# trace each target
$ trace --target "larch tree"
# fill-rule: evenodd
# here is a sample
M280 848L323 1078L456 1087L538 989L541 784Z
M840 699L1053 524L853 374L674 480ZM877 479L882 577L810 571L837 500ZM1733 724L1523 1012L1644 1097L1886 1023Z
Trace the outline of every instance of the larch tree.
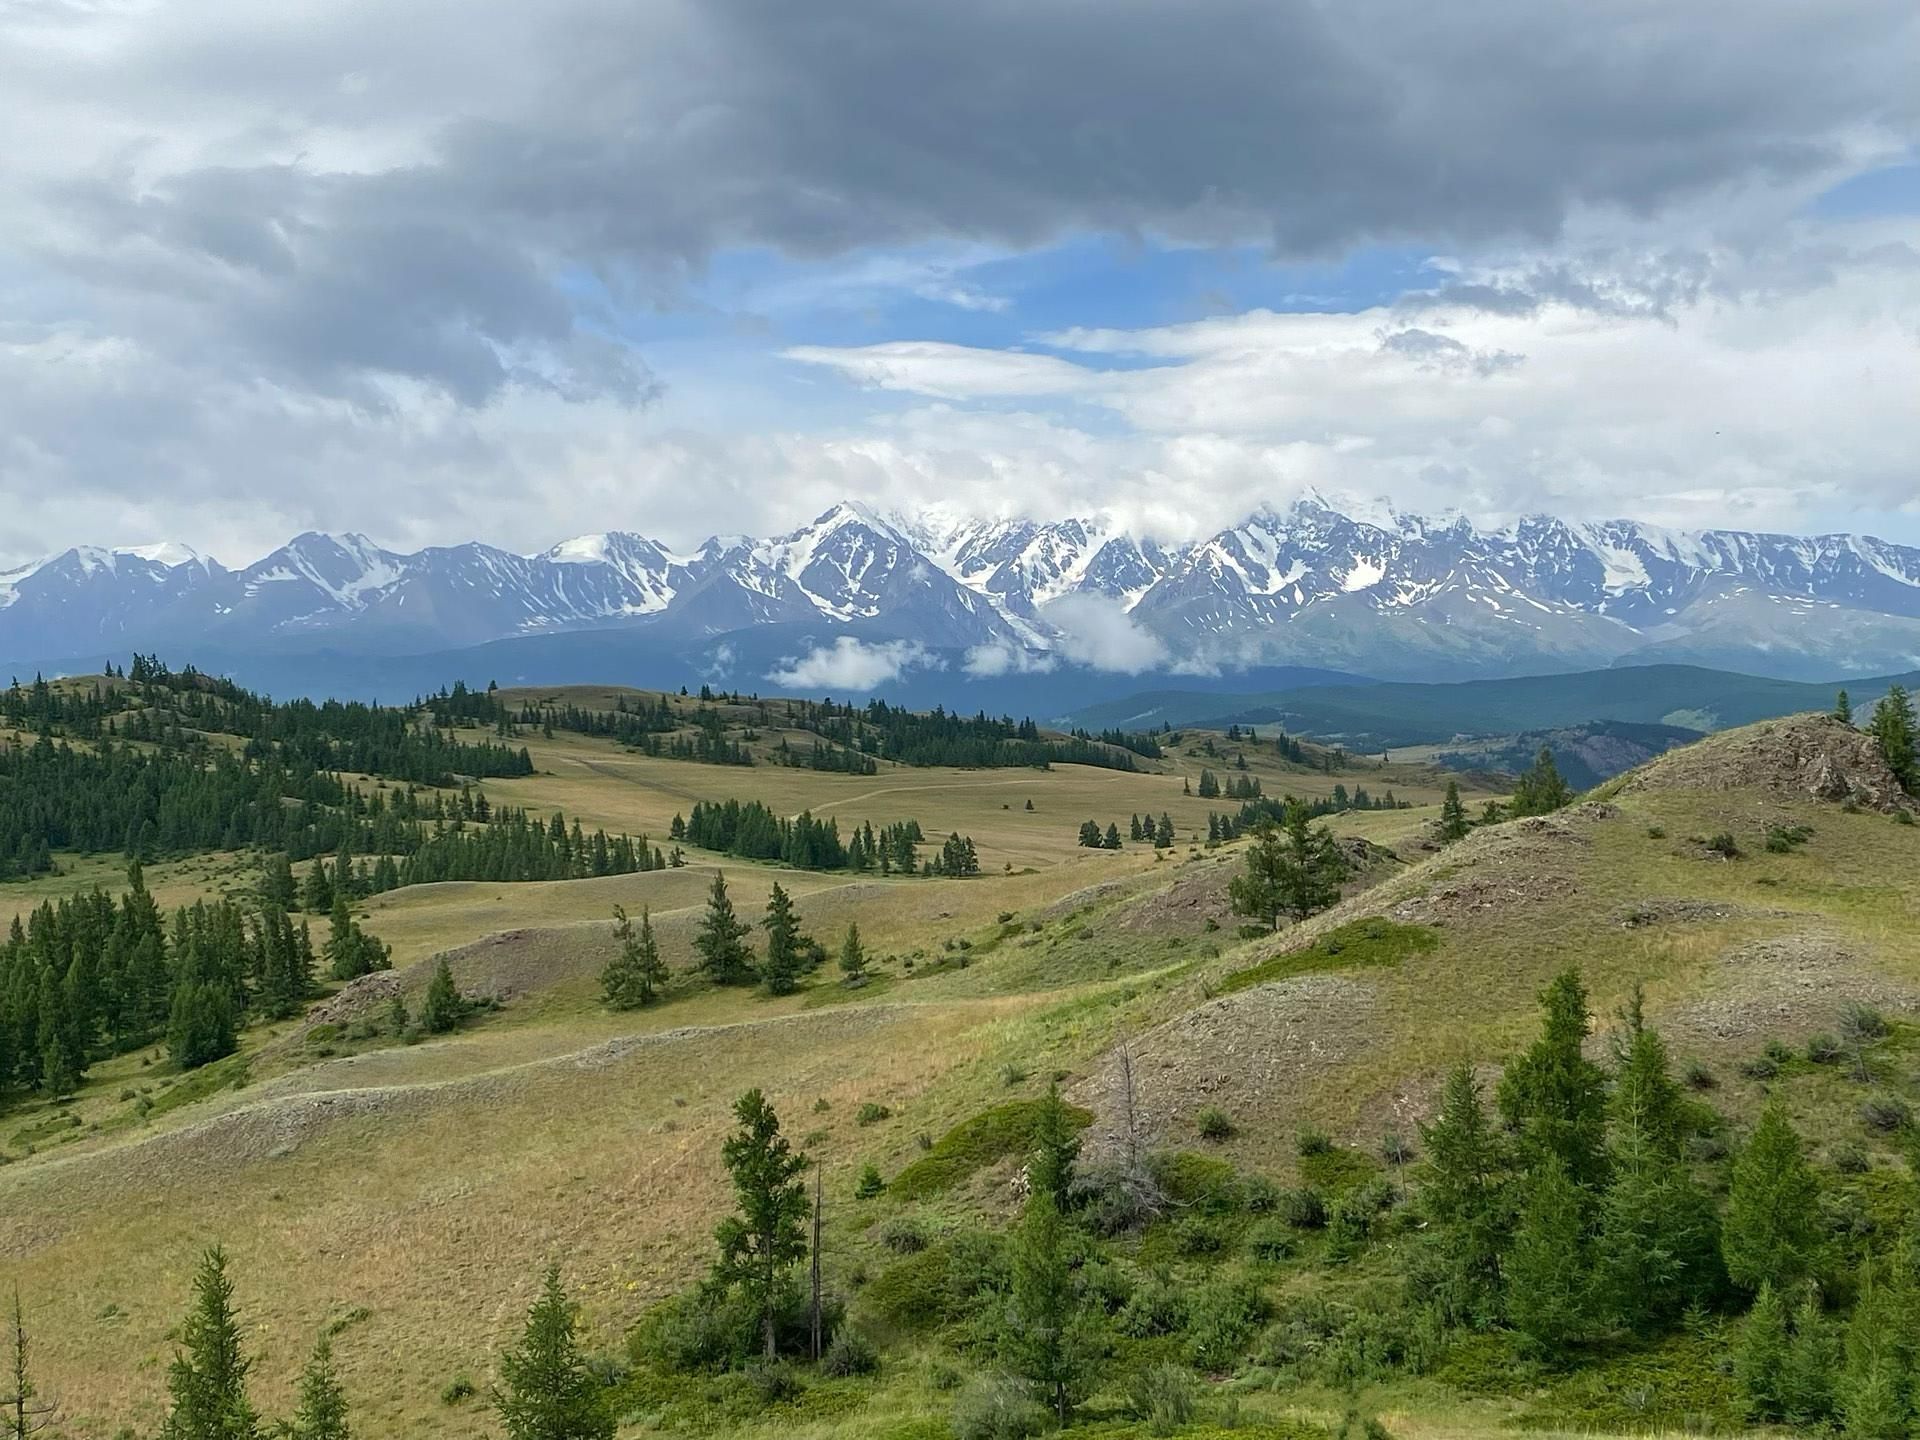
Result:
M754 977L751 951L744 941L751 930L736 914L727 890L723 872L716 871L705 911L697 927L694 944L702 968L715 984L730 985L750 983Z
M780 1130L778 1117L758 1088L743 1093L733 1108L740 1128L722 1144L722 1157L732 1179L738 1211L720 1222L715 1234L720 1248L714 1275L723 1286L740 1289L759 1318L765 1356L771 1360L777 1353L777 1321L783 1289L793 1268L806 1254L805 1223L810 1210L802 1177L809 1163L805 1155L794 1152Z
M540 1295L529 1309L520 1346L501 1357L500 1382L491 1396L510 1440L612 1440L617 1425L606 1404L604 1388L589 1370L578 1341L576 1311L560 1283L558 1266L548 1267Z
M240 1328L224 1252L217 1246L204 1253L194 1279L194 1304L181 1330L180 1344L168 1371L170 1407L163 1429L164 1440L260 1440L260 1420L247 1395L247 1381L252 1362L242 1351Z

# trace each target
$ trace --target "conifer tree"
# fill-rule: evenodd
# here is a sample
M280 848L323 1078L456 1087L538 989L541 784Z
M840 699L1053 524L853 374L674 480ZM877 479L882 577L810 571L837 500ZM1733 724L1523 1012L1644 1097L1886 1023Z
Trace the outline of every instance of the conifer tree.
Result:
M608 1006L616 1010L632 1010L652 1003L668 975L650 922L650 911L643 906L642 918L637 933L623 906L615 904L613 911L615 919L614 935L620 949L602 972L602 990Z
M1440 837L1443 843L1451 843L1464 837L1470 829L1457 781L1450 778L1440 813Z
M1834 718L1849 726L1853 724L1853 711L1849 693L1844 687L1837 692L1834 708L1832 714Z
M1561 972L1539 996L1545 1015L1542 1035L1531 1048L1507 1067L1496 1092L1500 1111L1508 1127L1519 1134L1523 1157L1530 1169L1546 1154L1557 1158L1567 1179L1593 1198L1604 1183L1607 1168L1604 1141L1606 1093L1605 1074L1584 1056L1582 1047L1590 1026L1586 992L1576 969Z
M1069 1423L1075 1407L1093 1390L1101 1350L1096 1322L1074 1285L1066 1225L1049 1194L1037 1187L1029 1198L1013 1243L1012 1281L1002 1342L1005 1356L1014 1369L1036 1387L1061 1426Z
M1814 1272L1819 1246L1818 1186L1799 1140L1777 1099L1764 1107L1753 1135L1734 1160L1722 1235L1722 1248L1728 1275L1738 1286L1755 1291L1765 1282L1783 1290Z
M1558 1355L1588 1331L1591 1290L1585 1216L1587 1197L1569 1176L1557 1152L1543 1151L1527 1171L1519 1220L1506 1263L1508 1313L1513 1324L1534 1350L1549 1357Z
M617 1424L606 1406L604 1390L589 1370L577 1340L575 1308L561 1287L557 1265L548 1267L540 1296L529 1309L521 1344L500 1359L501 1383L491 1395L510 1440L612 1440Z
M260 1440L259 1419L247 1396L247 1379L252 1361L242 1353L240 1329L224 1252L217 1246L204 1254L194 1280L194 1305L181 1331L180 1344L170 1367L168 1383L171 1405L163 1430L165 1440Z
M732 1179L739 1212L723 1220L715 1231L720 1251L714 1271L719 1284L742 1291L760 1321L765 1358L774 1359L777 1352L777 1316L792 1267L806 1254L805 1221L810 1210L802 1177L809 1162L804 1154L795 1154L780 1130L777 1116L758 1088L743 1093L733 1108L740 1128L722 1144L722 1157Z
M715 984L748 984L753 977L751 952L744 942L750 928L737 917L726 888L723 872L716 871L705 912L697 928L694 944L702 968Z
M1079 1137L1056 1083L1052 1083L1037 1112L1033 1132L1033 1147L1027 1168L1031 1193L1044 1192L1050 1196L1056 1211L1064 1215L1068 1209L1075 1165L1080 1149Z
M9 1391L0 1401L4 1405L7 1440L28 1440L50 1427L56 1408L51 1402L40 1400L37 1388L31 1378L29 1362L29 1342L18 1286L14 1288L11 1319L12 1339L8 1378Z
M1110 822L1103 836L1103 848L1115 851L1122 849L1122 842L1116 823Z
M303 908L311 913L326 913L332 910L334 902L332 882L326 865L323 860L316 859L309 869L301 892Z
M423 1029L430 1033L445 1033L455 1028L466 1013L467 1006L456 986L447 960L443 954L439 959L421 1002L419 1017Z
M1659 1034L1643 1022L1643 994L1637 985L1624 1012L1625 1032L1616 1045L1616 1073L1613 1091L1608 1103L1610 1114L1616 1124L1632 1121L1644 1139L1662 1154L1678 1158L1682 1148L1682 1096L1679 1086L1671 1077L1666 1046Z
M857 987L865 983L867 961L856 924L850 922L838 954L838 965L846 985L850 987Z
M1516 786L1511 803L1511 813L1516 816L1544 815L1564 807L1573 797L1573 792L1559 773L1550 747L1542 745L1533 765Z
M347 1402L333 1358L330 1339L322 1335L301 1374L297 1408L290 1427L292 1440L351 1440Z
M1102 848L1102 833L1097 821L1089 819L1080 825L1078 835L1078 845L1083 848Z
M1793 1327L1781 1380L1781 1395L1785 1421L1795 1426L1808 1427L1824 1424L1833 1414L1835 1381L1841 1358L1833 1329L1823 1312L1817 1291L1811 1285L1794 1312Z
M1889 768L1904 788L1910 792L1920 791L1920 745L1913 702L1906 688L1896 683L1890 686L1885 696L1877 702L1868 728Z
M288 856L283 851L270 857L263 877L261 891L263 901L269 906L284 912L295 909L298 901L298 893Z
M1770 1282L1763 1282L1743 1327L1735 1355L1735 1374L1745 1392L1749 1416L1757 1420L1777 1421L1785 1418L1786 1408L1784 1381L1789 1349L1786 1306Z
M1597 1292L1606 1312L1626 1329L1648 1336L1674 1320L1691 1305L1708 1301L1720 1287L1719 1235L1712 1204L1680 1160L1646 1124L1639 1109L1627 1109L1616 1122L1613 1146L1611 1181L1601 1202L1598 1234L1594 1242Z
M777 881L772 884L763 924L767 937L762 973L768 994L779 996L792 993L796 989L803 961L800 922L789 895Z
M1229 894L1234 913L1259 917L1275 929L1282 913L1298 922L1336 902L1346 865L1326 826L1311 826L1308 808L1296 801L1287 805L1283 827L1264 826L1245 855L1243 873L1230 883Z
M1471 1066L1463 1062L1450 1072L1435 1121L1419 1128L1428 1163L1420 1203L1434 1225L1432 1260L1436 1268L1428 1283L1444 1317L1454 1322L1481 1325L1492 1323L1500 1315L1503 1284L1503 1253L1510 1239L1511 1227L1501 1144L1489 1122Z
M1906 1331L1908 1320L1895 1302L1894 1288L1877 1275L1871 1259L1863 1271L1861 1292L1846 1330L1843 1366L1835 1387L1837 1406L1846 1440L1906 1440L1910 1432L1912 1369L1911 1337Z

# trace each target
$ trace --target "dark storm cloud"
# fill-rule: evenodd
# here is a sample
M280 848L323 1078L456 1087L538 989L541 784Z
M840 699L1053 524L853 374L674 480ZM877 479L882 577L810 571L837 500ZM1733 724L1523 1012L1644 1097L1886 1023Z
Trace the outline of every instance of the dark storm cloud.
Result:
M1370 242L1550 248L1571 218L1615 214L1641 223L1757 190L1794 205L1806 190L1915 135L1920 18L1909 0L1485 3L1447 7L1407 0L979 0L953 5L874 0L606 0L233 3L146 7L16 6L0 12L0 129L19 138L0 159L0 299L40 328L0 355L0 419L12 476L124 495L243 471L268 486L303 484L336 416L348 416L353 450L378 450L380 416L430 401L477 413L512 393L633 408L655 395L656 379L619 330L627 307L678 303L716 251L750 245L805 259L928 242L1026 248L1084 230L1197 243L1254 241L1284 256L1337 256ZM1449 299L1518 313L1592 282L1543 270L1530 278L1468 278ZM471 435L435 421L393 442L465 458Z
M325 389L363 371L416 376L476 404L511 379L546 375L563 390L644 398L650 383L638 362L576 337L575 301L558 277L580 270L624 296L660 297L720 247L753 243L804 256L957 236L1025 247L1080 228L1199 241L1262 239L1283 254L1333 254L1368 240L1451 244L1553 234L1575 205L1645 214L1723 187L1816 174L1836 165L1866 125L1910 126L1916 19L1906 3L1547 7L1505 2L1457 10L1390 0L1324 5L1253 0L980 0L968 5L901 5L892 0L607 4L562 0L533 25L497 5L410 12L350 3L306 22L267 6L233 27L184 32L83 64L75 83L160 127L195 95L260 106L259 131L285 134L289 157L267 166L110 165L37 193L59 219L41 259L96 283L186 306L201 335ZM303 128L419 137L404 163L333 172L297 153Z

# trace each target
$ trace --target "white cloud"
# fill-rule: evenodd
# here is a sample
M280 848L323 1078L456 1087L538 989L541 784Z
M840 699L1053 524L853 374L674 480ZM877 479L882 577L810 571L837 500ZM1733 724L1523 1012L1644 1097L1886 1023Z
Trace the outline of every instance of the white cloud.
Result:
M1055 668L1055 659L1047 653L1031 651L1006 641L997 641L977 645L967 650L962 667L968 675L978 678L1017 674L1046 673Z
M917 642L907 641L868 643L849 636L841 636L830 646L816 647L805 656L787 660L766 675L769 681L784 688L832 693L863 692L900 677L908 668L941 668L940 659Z
M1062 597L1041 608L1045 619L1061 631L1060 651L1067 660L1103 671L1136 674L1165 665L1171 656L1164 642L1131 620L1117 601L1090 592Z

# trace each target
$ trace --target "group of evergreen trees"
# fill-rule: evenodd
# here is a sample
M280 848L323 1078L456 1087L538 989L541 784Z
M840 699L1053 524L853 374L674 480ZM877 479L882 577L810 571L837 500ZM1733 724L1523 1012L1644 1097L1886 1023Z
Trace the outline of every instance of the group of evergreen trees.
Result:
M1218 778L1210 768L1203 768L1192 793L1203 799L1219 798L1223 795L1229 799L1252 800L1260 798L1263 794L1262 784L1258 777L1239 774L1230 774L1223 789Z
M876 831L870 821L861 825L843 843L836 818L817 819L805 811L791 820L777 815L759 801L729 800L722 802L697 802L687 817L675 816L670 829L671 839L740 858L781 862L799 869L873 871L884 874L977 875L979 863L970 838L951 836L938 855L920 864L917 849L926 839L917 821L893 822Z
M1244 858L1244 872L1229 883L1229 896L1234 913L1257 918L1274 930L1283 915L1298 922L1336 902L1350 866L1325 825L1311 825L1312 814L1308 806L1293 802L1285 809L1281 825L1262 824Z
M1158 742L1150 736L1104 734L1096 739L1081 731L1062 739L1047 739L1031 719L990 718L983 712L969 718L937 707L930 712L915 712L875 699L863 707L827 702L786 701L786 724L813 732L839 746L903 765L921 767L998 768L1076 764L1131 771L1137 769L1133 756L1159 754Z
M1838 1421L1848 1436L1904 1437L1916 1418L1915 1352L1907 1324L1920 1302L1920 1233L1910 1221L1882 1260L1851 1261L1829 1237L1818 1178L1779 1100L1769 1101L1730 1167L1724 1208L1695 1176L1686 1142L1718 1128L1720 1119L1672 1079L1665 1044L1641 1017L1637 993L1623 1015L1609 1070L1584 1054L1590 1019L1580 976L1569 970L1543 992L1544 1026L1539 1040L1505 1069L1489 1116L1470 1066L1452 1072L1436 1119L1422 1131L1429 1164L1419 1199L1431 1228L1409 1272L1414 1294L1459 1326L1509 1325L1548 1358L1624 1333L1650 1339L1672 1330L1689 1314L1753 1298L1736 1346L1735 1367L1754 1418L1811 1427ZM1851 1292L1852 1317L1841 1327L1829 1307Z
M251 912L230 901L198 902L162 917L136 862L129 868L128 889L117 902L99 891L40 905L23 924L16 918L0 950L0 1096L15 1087L57 1097L72 1093L94 1060L164 1039L175 1065L189 1070L234 1052L238 1030L249 1016L288 1019L316 992L315 976L322 962L334 977L345 979L389 966L387 947L358 928L340 898L332 911L328 939L317 953L307 921L295 922L285 908L268 900Z
M1110 822L1103 831L1096 820L1087 820L1081 824L1078 834L1078 845L1083 848L1117 850L1122 849L1122 839L1116 823ZM1134 820L1136 828L1139 823L1137 815Z

